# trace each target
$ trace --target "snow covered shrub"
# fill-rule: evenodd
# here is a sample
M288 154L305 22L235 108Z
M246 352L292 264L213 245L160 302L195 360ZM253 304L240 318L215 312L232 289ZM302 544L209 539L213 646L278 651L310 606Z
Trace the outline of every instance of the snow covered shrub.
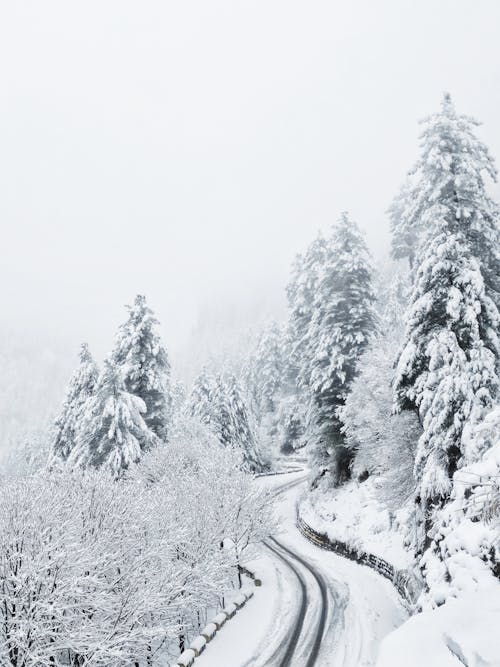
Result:
M11 439L6 455L0 460L0 481L5 480L23 477L34 474L46 468L51 451L47 429L24 436Z
M242 472L238 454L203 436L202 426L185 423L182 435L171 432L171 442L145 454L142 462L129 466L126 477L115 481L108 468L84 471L64 466L55 471L11 481L0 487L0 664L13 667L61 667L68 664L107 667L151 664L154 657L174 642L180 649L203 621L206 608L216 608L225 591L236 585L240 564L251 552L251 548L273 530L268 495L259 491L248 474Z
M353 381L351 391L346 400L345 405L339 412L342 422L347 444L354 453L353 476L360 477L375 474L381 477L380 493L381 497L391 509L398 509L413 495L415 488L413 470L416 447L421 431L417 416L409 411L405 411L397 415L392 415L392 395L391 382L395 352L393 338L385 335L375 339L359 361L357 378Z
M155 637L162 639L175 631L175 616L169 620L164 613L160 628L151 622L152 615L173 609L182 575L165 538L175 527L162 516L154 517L144 512L143 498L130 492L123 484L114 484L107 474L99 472L82 474L63 472L29 478L8 484L0 490L0 664L5 665L35 667L48 665L83 664L116 667L131 663L137 657L145 654ZM158 521L162 524L160 531L154 526Z
M459 469L453 477L453 489L451 502L435 514L431 545L422 558L423 569L430 592L424 602L439 605L449 597L457 597L465 592L480 590L487 591L491 585L493 575L500 576L500 515L499 510L500 450L500 406L496 406L479 424L469 424L464 433L465 455L471 462Z
M218 548L224 544L230 557L230 563L237 566L243 557L251 557L252 547L271 532L274 524L271 511L270 495L256 486L251 475L242 468L242 453L223 446L211 432L195 418L188 418L174 430L168 447L159 447L147 455L129 474L132 479L170 489L172 508L180 507L182 516L189 516L199 535L206 534L207 543Z

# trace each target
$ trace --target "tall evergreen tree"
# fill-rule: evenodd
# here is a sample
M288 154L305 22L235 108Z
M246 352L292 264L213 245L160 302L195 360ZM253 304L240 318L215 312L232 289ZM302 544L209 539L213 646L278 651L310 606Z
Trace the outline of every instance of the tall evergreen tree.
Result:
M204 367L196 378L193 385L189 398L188 407L191 416L198 418L200 422L212 428L216 428L216 412L214 404L216 385L216 378Z
M213 376L204 368L195 381L189 402L190 413L207 426L214 435L223 445L240 450L247 467L254 470L260 468L262 464L258 453L255 436L252 428L248 410L234 374L220 375Z
M89 398L94 394L98 376L98 369L86 343L82 343L80 353L80 363L70 380L63 406L61 413L55 422L52 436L51 451L50 457L52 462L59 461L66 461L71 451L74 447L84 407Z
M244 460L248 468L252 470L259 470L262 466L256 443L255 435L252 431L248 411L242 396L240 388L233 374L229 374L220 382L221 400L221 414L223 418L228 420L228 427L225 435L228 442L222 443L241 449L243 454Z
M131 464L140 460L142 453L149 450L159 443L159 439L148 427L143 417L146 407L143 400L127 391L119 369L109 359L100 374L94 395L87 401L78 434L76 445L68 460L74 465L82 467L104 467L109 469L115 477L119 477Z
M286 362L284 348L283 333L279 325L273 323L265 328L260 336L255 350L249 359L243 374L245 386L258 420L261 421L265 414L276 412L284 382Z
M153 311L149 308L143 295L137 295L133 305L128 307L129 313L128 319L119 329L113 354L113 362L120 367L127 391L141 398L146 406L145 421L148 427L163 441L167 441L171 412L170 364L166 350L162 344L157 329L158 321L154 316Z
M412 182L409 177L403 185L388 210L391 232L391 254L393 258L397 260L407 258L409 263L410 271L413 267L418 244L419 230L416 220L417 214L415 207L414 190Z
M462 435L465 424L480 418L498 395L498 377L500 316L496 305L497 293L499 235L495 220L497 208L486 193L484 175L495 177L494 166L486 148L474 135L472 129L477 122L455 113L450 97L445 95L440 112L428 118L422 137L422 154L416 168L419 179L418 205L421 212L419 224L424 231L424 239L419 250L403 346L399 358L394 385L396 410L412 409L418 412L424 430L418 445L415 471L424 515L428 517L430 508L446 500L450 495L452 474L465 463Z
M356 364L376 328L376 316L373 304L375 298L372 283L372 270L367 247L357 225L343 212L338 223L334 226L326 260L319 276L313 307L313 313L308 332L310 355L310 384L313 400L313 414L316 430L316 465L324 465L327 461L336 484L348 478L352 452L345 446L338 412L344 403L350 384L356 375Z
M324 266L328 251L328 244L325 238L320 234L310 245L304 255L298 255L294 263L291 280L287 287L287 294L289 309L289 318L287 338L290 343L290 364L295 370L294 374L301 387L306 389L309 385L310 359L313 344L309 337L311 320L313 315L315 295L317 291L319 278Z

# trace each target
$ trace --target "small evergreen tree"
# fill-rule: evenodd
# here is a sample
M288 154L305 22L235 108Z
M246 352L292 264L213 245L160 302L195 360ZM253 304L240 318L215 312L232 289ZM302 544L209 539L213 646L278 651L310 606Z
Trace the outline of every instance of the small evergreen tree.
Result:
M61 413L55 422L52 437L50 460L52 464L58 461L66 461L74 447L85 404L94 393L98 376L98 369L86 343L81 345L80 356L80 363L70 380L63 406Z
M146 406L145 420L147 425L161 440L166 441L168 436L168 429L171 418L170 364L166 350L162 344L157 329L158 321L154 316L153 311L148 307L144 296L137 295L133 305L129 307L129 318L119 329L112 358L114 364L120 367L127 391L141 398Z
M110 470L114 477L120 477L129 466L139 460L144 452L151 449L160 442L158 438L148 427L142 415L147 411L143 400L127 391L119 369L110 361L106 361L98 381L95 393L87 402L79 430L76 445L68 460L74 465L85 468L90 467L98 468L104 467Z
M347 214L343 213L338 223L334 227L326 261L319 276L314 301L313 313L308 332L311 364L309 375L314 406L313 410L316 434L316 465L322 465L329 459L334 482L338 484L349 477L352 454L345 445L338 410L343 405L351 383L355 376L357 362L376 328L376 316L373 304L375 298L372 286L372 270L367 247L356 224L350 220Z

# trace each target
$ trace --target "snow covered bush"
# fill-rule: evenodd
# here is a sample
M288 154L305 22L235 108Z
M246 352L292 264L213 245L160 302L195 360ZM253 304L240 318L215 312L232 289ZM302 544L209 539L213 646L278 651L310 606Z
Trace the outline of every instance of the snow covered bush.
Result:
M421 428L417 417L413 412L405 411L396 415L392 415L392 392L391 383L393 371L394 349L393 339L386 336L379 336L361 358L358 365L358 377L354 380L345 405L339 412L348 445L354 453L353 475L360 478L375 474L381 477L381 497L391 509L397 509L414 495L415 485L413 474L416 446L421 433Z
M493 576L500 577L500 515L499 510L500 454L500 406L496 406L481 422L467 426L464 437L468 459L475 460L457 471L454 476L451 502L435 514L431 545L422 558L423 569L430 592L423 600L423 604L440 604L450 597L458 597L467 592L488 591L493 582Z
M115 667L150 665L160 652L182 650L188 638L198 630L207 608L216 608L227 590L238 584L239 566L251 553L251 548L273 529L268 495L258 490L250 476L242 471L238 455L204 434L201 425L187 422L182 430L170 433L171 441L147 453L140 463L129 466L127 476L115 482L108 468L83 470L62 466L57 470L5 483L0 489L0 664L13 667L57 667L70 664Z
M108 474L97 472L81 474L61 472L12 482L0 490L0 617L1 621L0 661L2 665L34 667L47 665L86 664L121 666L146 653L153 640L175 632L176 620L172 613L182 575L167 544L158 541L165 530L174 530L173 524L165 525L165 518L144 516L143 498L133 496L124 485L112 483ZM151 615L161 613L168 601L170 622L164 613L160 627L151 623ZM159 532L154 524L159 521L163 524Z

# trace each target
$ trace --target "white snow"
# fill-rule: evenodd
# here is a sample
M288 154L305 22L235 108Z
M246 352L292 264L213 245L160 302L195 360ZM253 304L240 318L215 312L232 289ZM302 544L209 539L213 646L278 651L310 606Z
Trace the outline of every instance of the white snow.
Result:
M457 667L462 664L471 667L499 667L500 660L500 583L495 583L488 592L465 594L459 599L451 599L444 605L434 610L424 612L413 617L400 628L384 639L376 667Z
M339 489L317 490L309 493L300 505L300 515L313 529L327 534L330 538L342 541L353 547L373 554L386 560L400 570L411 566L413 559L404 545L403 532L395 529L405 518L403 512L396 515L391 514L385 506L377 500L377 480L374 476L362 483L352 481Z
M324 667L367 667L375 665L378 648L382 638L405 621L407 615L393 586L383 578L370 570L329 552L325 552L309 542L300 534L295 525L295 504L303 490L303 485L299 484L287 490L276 497L276 510L281 529L277 539L318 569L328 582L328 612L327 627L317 665ZM263 548L261 556L248 565L262 580L262 587L254 588L255 595L217 634L205 651L196 661L196 667L218 667L223 664L232 667L272 667L275 650L289 638L290 628L297 609L298 599L297 581L283 562ZM314 636L319 608L320 595L311 575L306 575L309 599L305 622L305 637ZM289 480L304 478L304 474L263 478L264 485L277 487L289 484ZM304 667L308 645L300 646L291 667Z

